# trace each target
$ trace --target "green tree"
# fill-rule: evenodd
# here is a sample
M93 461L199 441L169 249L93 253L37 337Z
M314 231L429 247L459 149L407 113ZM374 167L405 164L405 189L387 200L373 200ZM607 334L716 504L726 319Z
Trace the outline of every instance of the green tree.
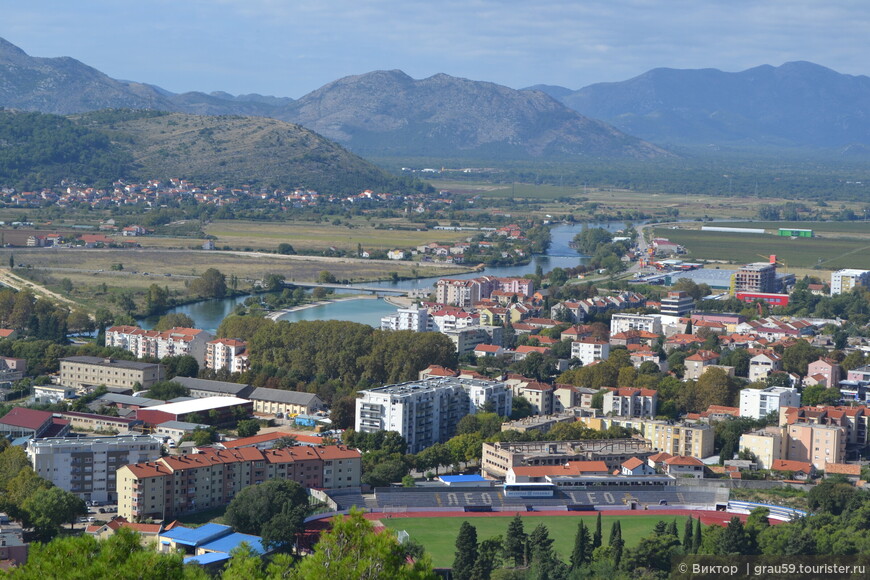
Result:
M504 540L504 556L510 562L512 562L514 567L520 567L526 565L526 545L528 538L524 530L524 525L520 515L517 513L508 526Z
M146 293L145 300L145 313L149 316L160 313L165 311L168 306L169 294L168 289L159 287L156 283L150 285Z
M700 549L702 541L702 531L700 518L696 518L694 526L694 531L692 545L692 553L697 554Z
M575 535L574 545L570 560L570 564L571 570L576 570L590 561L592 550L592 541L589 535L589 532L582 520L578 523L578 529Z
M326 270L320 272L317 279L318 283L327 284L333 284L337 283L337 278L330 272Z
M209 268L198 278L192 281L190 285L190 289L193 294L201 296L205 298L224 298L227 293L226 276L215 268Z
M688 554L692 553L693 535L693 518L687 518L685 522L684 528L682 545L685 553Z
M602 517L601 512L599 512L596 519L596 523L595 530L592 536L591 545L591 549L590 551L595 549L602 545Z
M272 445L272 449L280 449L297 446L298 442L295 436L291 435L286 435L277 439Z
M729 522L724 531L719 537L717 548L717 553L724 555L744 555L748 553L748 543L747 536L742 523L738 517L734 515Z
M60 530L60 526L65 523L73 524L78 516L87 515L87 508L83 500L71 493L56 487L39 488L20 506L28 515L28 519L38 537L43 541L47 541L56 535Z
M288 243L280 243L277 249L278 253L284 255L295 255L296 252L292 245Z
M159 381L151 386L145 393L145 397L165 401L180 397L187 397L190 393L189 389L180 383L172 381Z
M619 566L622 559L624 547L624 540L622 539L621 528L621 524L619 520L617 520L612 524L609 538L609 547L611 548L614 562L617 567Z
M371 522L365 519L361 511L354 510L346 517L339 516L333 520L331 529L322 534L313 554L303 559L297 567L288 571L287 578L299 580L328 580L349 579L372 580L436 580L429 559L424 557L413 563L407 563L403 549L392 534L374 532Z
M274 546L280 545L304 529L304 518L311 513L311 508L306 490L296 482L276 479L245 487L231 500L224 517L225 521L239 532L263 536L264 541Z
M465 520L461 525L455 543L456 550L452 570L452 576L457 580L474 580L472 576L473 569L478 557L478 545L476 528Z
M240 420L237 425L237 433L239 437L250 437L256 435L260 430L260 424L258 420L254 419Z
M195 328L195 321L188 315L181 313L169 313L160 317L154 326L154 330L160 331L162 332L176 327L183 328Z

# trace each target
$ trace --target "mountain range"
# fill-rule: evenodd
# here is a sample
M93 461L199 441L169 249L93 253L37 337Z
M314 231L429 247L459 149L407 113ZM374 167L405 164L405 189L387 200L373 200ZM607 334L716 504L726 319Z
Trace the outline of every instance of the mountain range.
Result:
M594 84L577 90L551 85L538 85L522 90L440 74L418 81L399 71L377 71L336 80L296 100L290 98L193 92L176 94L148 84L114 79L72 58L35 58L0 38L0 107L69 115L108 108L150 109L201 115L237 115L267 117L302 125L366 157L443 157L483 159L653 159L673 157L668 147L796 148L864 150L870 143L870 77L845 75L808 62L787 63L778 67L764 65L734 74L712 69L694 70L656 69L622 82Z

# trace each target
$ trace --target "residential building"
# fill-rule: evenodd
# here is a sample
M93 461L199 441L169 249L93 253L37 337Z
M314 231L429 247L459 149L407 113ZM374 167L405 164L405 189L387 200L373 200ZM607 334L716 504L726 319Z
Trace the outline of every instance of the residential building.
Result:
M16 381L24 378L27 371L27 364L26 359L10 357L0 357L0 382ZM0 338L4 338L2 335Z
M610 351L610 345L608 341L599 339L589 338L582 338L571 343L571 357L579 359L584 365L588 365L598 360L605 360L609 357Z
M824 471L825 471L825 478L837 475L841 475L851 482L854 483L862 479L861 475L862 465L858 464L832 463L826 463Z
M776 277L776 265L771 263L752 263L741 267L737 270L734 276L734 290L732 294L739 292L772 293L777 292L778 288Z
M230 397L247 398L254 389L251 385L231 382L211 380L177 376L172 381L179 383L189 390L189 396L194 398L221 397Z
M62 489L75 494L84 500L114 503L117 499L115 478L117 469L127 464L154 461L161 456L161 445L158 439L147 435L127 435L113 437L53 438L32 440L27 444L26 452L36 474Z
M203 423L194 423L182 421L168 421L157 425L154 427L154 434L161 438L168 437L177 442L181 440L185 435L190 434L199 429L208 429L211 427Z
M765 350L754 356L750 359L749 364L748 379L752 382L763 381L773 372L782 371L782 356L772 350Z
M625 417L655 417L657 410L657 391L652 389L618 388L606 390L603 397L603 413L611 415Z
M634 456L645 459L653 453L649 442L639 438L621 439L566 441L503 442L484 442L482 446L481 473L486 477L494 479L505 479L512 468L523 466L559 466L571 461L590 461L599 460L604 461L610 471L617 469L627 460Z
M665 473L676 478L691 478L700 479L704 478L705 465L696 457L688 456L674 456L664 461Z
M804 461L779 459L772 463L771 470L778 473L783 477L795 480L806 480L815 475L816 468L812 463Z
M225 369L231 373L242 373L249 369L249 359L246 351L247 347L246 342L237 339L221 338L206 342L205 368L216 370L220 370Z
M821 358L808 365L807 376L805 380L805 385L812 384L819 384L823 385L827 388L833 388L837 387L841 379L841 367L834 359Z
M632 457L621 464L620 469L620 474L626 476L631 476L635 477L640 476L652 475L656 473L655 469L646 462L636 457Z
M287 417L294 415L303 414L309 415L325 409L324 403L316 394L310 393L260 387L253 390L247 398L253 402L254 412L275 415L280 413Z
M436 282L436 303L451 305L462 307L470 306L480 300L485 295L482 291L481 284L478 280L454 279L442 278ZM489 296L488 291L485 296Z
M76 394L76 389L72 387L61 385L38 385L33 387L33 401L40 404L54 404L64 400L73 398Z
M792 460L810 462L816 469L823 470L826 462L841 463L845 460L846 442L845 428L839 426L799 423L787 425L788 442L787 459Z
M830 292L831 296L849 292L856 287L870 287L870 271L857 269L843 269L832 273Z
M207 343L215 338L211 333L200 329L177 327L164 331L146 330L133 326L115 326L106 330L105 345L122 348L131 352L140 358L147 357L152 357L160 359L169 356L189 355L194 357L202 368L206 366Z
M610 330L611 335L632 330L639 330L657 334L662 334L662 328L661 317L653 315L628 314L620 313L613 315L611 319Z
M107 415L69 411L64 411L59 414L63 419L69 422L70 429L78 431L85 431L104 434L122 434L131 431L134 427L138 426L141 422L133 418L115 417Z
M555 384L553 391L553 409L554 413L559 413L573 407L591 408L592 404L592 398L598 391L593 389L564 384Z
M705 371L707 366L717 365L719 361L720 355L714 351L700 350L688 357L684 361L685 370L684 377L687 380L697 380Z
M424 307L411 306L406 308L399 308L395 314L386 316L381 319L380 330L409 330L417 332L423 332L433 330L433 325L429 315L428 309Z
M459 355L474 351L477 346L483 344L494 344L498 345L502 344L503 336L503 328L498 326L468 326L470 327L452 330L442 330L441 333L448 337L454 344Z
M484 357L497 357L505 354L505 350L502 346L496 345L492 345L483 344L475 346L474 352L475 356L479 358Z
M865 365L848 371L847 376L847 380L852 381L865 381L870 382L870 365Z
M73 387L82 390L91 390L98 386L144 389L148 389L155 383L165 378L163 366L159 364L119 360L89 356L74 356L60 359L60 384Z
M679 291L670 291L666 297L661 299L660 313L664 315L677 316L683 316L690 314L694 307L694 299L685 292Z
M784 459L787 455L787 446L788 440L784 428L770 426L763 429L742 435L739 444L739 451L747 450L755 455L757 464L759 469L770 469L776 460Z
M641 418L607 417L588 417L577 417L582 422L589 427L600 431L615 425L638 431L643 438L649 440L653 449L657 451L662 451L675 455L690 455L694 457L703 458L713 455L714 451L714 431L708 424L702 423L681 422L677 423L665 421Z
M437 442L444 442L455 434L456 425L466 415L474 412L491 402L494 411L500 414L509 414L512 400L509 386L503 383L455 377L440 377L418 381L391 385L360 391L356 404L355 431L368 433L384 430L397 431L407 440L409 453L417 453Z
M755 389L747 388L740 391L740 416L762 419L772 412L779 414L780 407L800 407L800 394L796 388L790 387L769 387L764 389Z
M237 493L246 486L274 479L288 479L310 488L334 489L359 487L360 452L340 446L311 447L297 446L274 450L262 451L254 447L222 450L206 448L190 455L162 457L154 461L127 465L117 470L116 485L118 501L118 513L129 520L151 518L162 520L174 518L186 513L227 505Z

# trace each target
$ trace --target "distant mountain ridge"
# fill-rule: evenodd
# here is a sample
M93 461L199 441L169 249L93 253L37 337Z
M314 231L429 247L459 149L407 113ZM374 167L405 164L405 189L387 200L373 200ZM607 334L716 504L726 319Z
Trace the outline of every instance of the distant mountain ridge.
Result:
M870 145L870 77L841 74L828 68L808 62L790 62L777 67L765 65L734 73L711 69L685 70L658 68L626 81L594 84L556 98L582 114L605 121L628 133L658 144L701 145L719 144L756 147L774 146L816 148L840 148L855 144Z
M673 156L664 150L625 134L602 122L588 119L543 93L518 91L494 84L461 79L442 74L417 81L398 71L380 71L339 79L297 100L257 95L233 96L222 92L174 94L152 85L116 80L72 58L34 58L0 38L0 106L59 114L70 114L110 108L150 109L206 115L245 115L269 117L302 125L341 143L356 152L377 156L420 156L544 158L583 157L653 158Z

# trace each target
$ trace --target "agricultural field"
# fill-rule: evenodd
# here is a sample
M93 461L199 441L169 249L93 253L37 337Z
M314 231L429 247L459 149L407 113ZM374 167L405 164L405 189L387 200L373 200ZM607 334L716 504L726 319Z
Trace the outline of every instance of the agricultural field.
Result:
M860 221L848 221L844 222L832 221L821 222L805 221L778 221L774 222L762 221L755 221L751 222L715 222L714 226L724 227L762 228L776 235L779 228L798 229L808 229L813 230L814 234L825 237L829 235L841 235L870 238L870 222Z
M653 235L666 238L685 247L688 251L687 260L720 260L739 264L763 261L765 256L773 254L785 265L785 272L792 268L809 268L825 270L835 270L843 268L855 268L870 269L870 238L791 238L765 234L728 233L681 229L656 228ZM750 227L744 222L741 227Z
M423 544L432 558L435 567L451 567L455 556L455 540L462 522L467 521L476 527L478 542L499 535L504 536L512 517L477 517L467 514L472 517L418 518L410 518L380 519L381 523L391 529L407 531L411 538ZM522 517L525 533L529 534L536 526L542 523L548 527L550 538L554 539L554 549L564 561L568 561L572 550L575 535L579 523L582 519L593 534L596 523L596 515L580 516L524 516ZM676 519L678 531L681 537L687 516L652 515L646 516L630 515L625 517L611 516L602 516L602 534L604 544L608 541L611 526L614 521L620 520L623 538L627 547L633 547L641 538L650 534L658 521L663 520L669 522Z
M398 229L401 223L396 220L343 220L337 225L325 222L253 222L238 220L215 221L204 228L206 234L216 237L215 243L218 248L227 245L233 248L246 248L275 250L280 243L290 243L296 250L321 251L333 247L342 250L356 251L358 247L368 250L388 250L396 248L410 248L436 241L447 243L462 241L471 236L474 232L409 229L409 223L402 221L401 226L407 229ZM381 221L388 229L375 228ZM396 229L389 229L394 221Z

